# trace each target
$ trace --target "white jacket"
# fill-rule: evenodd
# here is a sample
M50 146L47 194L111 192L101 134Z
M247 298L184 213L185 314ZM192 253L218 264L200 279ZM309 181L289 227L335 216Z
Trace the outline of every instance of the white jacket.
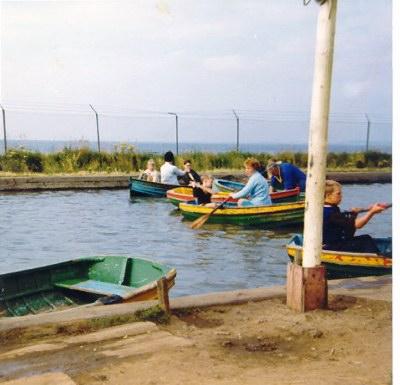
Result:
M160 170L161 176L161 183L163 183L175 185L179 185L178 181L177 176L183 176L185 173L170 162L166 162L161 166Z

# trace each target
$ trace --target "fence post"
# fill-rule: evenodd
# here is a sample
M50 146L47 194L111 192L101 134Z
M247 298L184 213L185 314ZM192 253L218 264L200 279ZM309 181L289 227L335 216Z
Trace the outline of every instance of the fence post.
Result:
M235 110L233 108L233 113L236 119L236 151L239 152L239 117Z
M97 137L98 151L99 153L101 149L100 146L100 140L99 127L99 123L98 114L97 112L91 104L89 104L90 108L94 111L96 118Z
M7 150L7 142L6 127L5 110L3 106L1 104L0 106L2 110L2 114L3 128L4 146L4 151L6 154Z
M369 150L369 146L370 130L370 120L367 114L365 112L365 116L367 120L367 129L366 146L366 152L370 151Z
M176 130L175 134L176 138L176 155L180 154L179 153L179 148L178 131L178 117L177 113L172 112L168 112L169 115L174 115L175 117Z

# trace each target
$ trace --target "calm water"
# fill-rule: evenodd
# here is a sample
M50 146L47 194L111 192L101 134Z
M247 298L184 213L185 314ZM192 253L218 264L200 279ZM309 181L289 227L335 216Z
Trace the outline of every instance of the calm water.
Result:
M170 203L162 199L141 199L132 204L129 200L127 190L108 191L58 192L0 194L0 273L8 272L84 256L107 254L141 256L167 263L178 270L177 284L172 292L173 296L252 287L267 286L284 283L287 260L284 245L296 229L283 231L245 230L234 226L206 225L198 230L191 230L187 222L183 222L180 216ZM344 200L341 207L363 206L374 201L391 202L391 184L379 185L344 185ZM389 236L391 232L391 209L374 218L360 233L369 233L375 236Z

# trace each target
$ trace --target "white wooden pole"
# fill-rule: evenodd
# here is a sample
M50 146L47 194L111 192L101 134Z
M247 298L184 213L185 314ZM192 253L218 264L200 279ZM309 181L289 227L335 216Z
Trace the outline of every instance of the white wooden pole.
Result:
M327 0L321 4L318 20L312 97L309 133L308 162L304 226L303 259L302 265L308 269L319 265L322 245L322 227L324 194L326 174L327 141L328 137L328 125L333 57L337 0Z

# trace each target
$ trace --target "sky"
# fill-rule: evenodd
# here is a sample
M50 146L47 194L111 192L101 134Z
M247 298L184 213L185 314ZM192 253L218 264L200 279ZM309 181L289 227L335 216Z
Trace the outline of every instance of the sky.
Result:
M102 137L108 140L173 140L174 116L145 113L141 116L132 116L132 111L173 111L182 114L180 122L182 140L219 141L234 139L235 121L231 111L237 109L242 119L243 140L252 141L265 140L278 141L293 140L306 141L312 84L316 27L319 6L313 0L305 7L302 0L211 0L75 1L1 1L1 101L7 108L7 127L10 138L31 139L95 139L94 120L89 103L99 110ZM392 2L387 0L339 0L338 4L331 104L331 110L336 116L337 123L331 123L331 140L355 141L365 136L366 112L372 121L371 140L390 141L392 105ZM31 113L32 108L43 112Z

